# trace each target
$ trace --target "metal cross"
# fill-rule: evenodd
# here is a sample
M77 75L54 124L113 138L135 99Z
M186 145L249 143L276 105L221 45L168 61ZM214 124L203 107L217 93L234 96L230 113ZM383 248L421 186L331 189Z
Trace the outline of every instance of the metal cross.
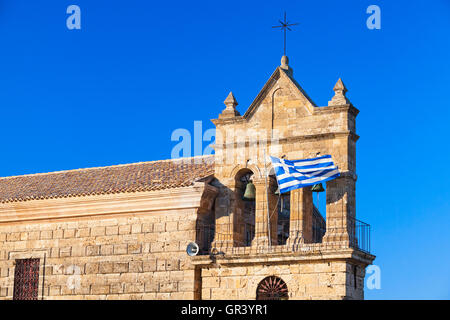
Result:
M274 26L271 28L281 28L284 32L284 56L286 56L286 30L291 31L292 31L289 27L296 25L298 25L298 23L294 23L290 24L286 19L286 11L284 14L284 21L279 20L280 24L279 26Z

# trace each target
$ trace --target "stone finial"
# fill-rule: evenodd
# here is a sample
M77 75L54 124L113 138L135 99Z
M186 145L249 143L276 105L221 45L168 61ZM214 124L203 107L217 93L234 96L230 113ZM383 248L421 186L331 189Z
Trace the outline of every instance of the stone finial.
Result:
M232 92L230 92L224 102L226 106L226 107L219 116L219 118L231 118L236 116L240 116L240 114L236 109L236 105L237 107L238 103Z
M286 56L282 56L281 61L281 68L286 69L290 68L289 67L289 58Z
M343 92L344 95L347 91L348 91L343 82L341 78L339 78L333 89L336 93L338 91Z
M235 108L238 104L238 103L231 90L224 102L227 108Z
M341 105L350 104L350 102L347 98L346 96L346 92L348 91L343 82L341 78L340 77L333 89L335 92L335 94L331 101L328 102L328 105L331 106Z
M280 68L292 74L293 70L289 65L289 59L288 57L284 55L281 59L281 63Z

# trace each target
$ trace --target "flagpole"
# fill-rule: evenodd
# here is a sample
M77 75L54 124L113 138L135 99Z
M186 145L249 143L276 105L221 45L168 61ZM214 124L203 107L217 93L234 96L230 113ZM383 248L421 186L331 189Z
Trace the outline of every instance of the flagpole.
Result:
M269 246L270 247L271 245L271 235L270 220L269 199L268 195L267 182L266 182L268 177L267 175L266 156L266 152L267 142L266 145L264 149L264 159L265 175L266 195L267 206L268 230L269 242L268 240ZM281 90L281 87L277 87L272 93L272 98L271 119L271 138L270 143L271 145L273 140L274 120L274 99L275 93L279 90ZM278 179L277 182L278 184Z
M267 216L268 222L267 220L268 232L268 243L270 248L271 246L271 236L270 219L269 200L268 194L267 181L267 175L266 156L266 149L264 146L264 164L265 174L264 172L265 178L265 186L266 196L267 212Z

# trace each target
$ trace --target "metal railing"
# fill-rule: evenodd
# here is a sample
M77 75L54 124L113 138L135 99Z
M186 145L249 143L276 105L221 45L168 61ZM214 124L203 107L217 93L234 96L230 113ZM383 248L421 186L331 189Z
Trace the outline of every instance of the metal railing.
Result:
M368 224L355 218L350 218L350 223L354 229L349 229L353 232L353 236L351 239L351 246L356 249L358 249L367 253L370 253L371 249L370 236L371 226Z
M352 217L347 217L345 220L341 218L335 218L326 220L326 232L334 236L334 241L348 241L350 247L354 248L367 253L370 253L370 225L362 221Z
M369 224L354 218L348 217L346 219L338 218L327 221L319 219L313 219L312 234L312 239L306 243L302 241L298 241L295 245L286 245L289 237L289 220L279 220L277 226L277 236L272 238L272 246L277 247L277 251L286 252L301 250L302 246L309 247L313 244L319 244L323 243L323 238L327 232L335 237L334 242L344 244L353 248L370 254L370 236L371 228ZM244 252L243 248L252 246L252 242L255 238L267 234L253 225L245 223L230 225L222 225L206 224L198 222L196 229L196 241L200 249L199 255L204 255L209 254L213 251L220 251L226 248L233 248L232 252ZM304 235L299 231L297 238L301 239ZM330 247L335 248L335 244L329 243ZM328 248L328 244L324 243L322 247Z

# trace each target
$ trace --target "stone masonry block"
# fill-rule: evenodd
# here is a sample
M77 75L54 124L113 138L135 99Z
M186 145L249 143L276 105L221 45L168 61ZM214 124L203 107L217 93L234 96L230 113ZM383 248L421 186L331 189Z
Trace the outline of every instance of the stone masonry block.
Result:
M166 231L169 232L177 231L178 229L178 222L176 221L172 222L167 222L166 225Z
M192 291L194 287L194 282L192 281L181 281L179 282L178 283L178 291L183 292L185 292Z
M75 237L76 230L74 229L67 229L65 230L64 231L64 238L71 238Z
M49 295L52 296L59 296L61 292L61 286L50 286L49 291Z
M166 260L164 259L157 259L157 271L165 271L166 269Z
M143 261L143 271L146 272L153 272L157 270L157 263L156 259L149 259L151 260Z
M128 270L129 265L128 262L116 262L118 263L113 263L113 272L116 273L124 273L128 272L129 268Z
M155 223L153 227L154 231L154 232L158 233L161 232L165 232L165 223L163 222L159 222L161 223Z
M160 292L176 292L177 290L177 282L161 282L160 285Z
M119 234L123 235L124 234L130 234L131 232L131 226L129 225L122 225L120 226L119 227Z
M92 246L87 246L86 249L86 255L89 256L98 256L100 252L100 246L98 245L94 245Z
M128 253L131 254L137 254L141 253L141 244L137 243L129 243L128 246Z
M141 224L133 224L131 227L131 233L135 234L136 233L140 233L142 232L142 228Z
M124 288L124 292L127 293L140 293L144 292L145 285L142 283L126 283Z
M77 229L76 232L76 237L78 238L82 238L89 237L90 235L90 229L88 228L84 228L80 229Z
M49 231L41 231L40 238L41 240L52 239L53 233L50 229Z
M185 272L183 271L172 271L171 273L170 271L169 277L170 281L180 281L184 280L185 276Z
M95 274L99 273L99 263L86 263L85 268L85 273L88 274Z
M153 232L153 224L145 223L142 226L142 232L146 233L151 232Z
M20 241L21 239L21 233L17 232L15 233L11 233L7 234L6 239L7 242Z
M64 248L60 248L59 256L62 258L66 257L70 257L71 256L71 252L72 248L70 247L66 247Z
M143 272L143 262L141 261L130 261L129 264L129 272L132 273L139 273Z
M166 261L166 270L171 271L179 270L179 260L173 259L171 259Z
M80 244L74 244L76 245L72 246L71 256L74 257L81 257L85 255L85 247Z
M0 288L0 297L4 297L8 296L8 288Z
M158 292L159 290L159 283L155 281L151 281L146 283L145 284L145 292Z
M128 248L127 244L118 244L114 245L114 254L118 255L127 254L127 250Z
M33 232L29 232L28 236L28 240L39 240L40 232L38 231L31 231Z
M218 277L208 277L203 279L203 288L219 288L220 286L220 278Z
M119 233L119 227L117 226L108 226L107 228L106 226L105 234L108 235L118 235Z
M113 263L111 262L101 262L99 266L99 273L103 273L104 274L109 273L113 273Z
M1 268L0 271L0 277L8 277L9 274L9 270L6 266L5 268Z
M101 255L105 256L106 254L106 256L114 254L113 253L113 245L101 245L101 247L100 251Z
M110 289L110 286L108 285L91 285L91 294L95 295L99 295L108 294Z
M151 243L151 246L150 251L153 253L163 252L165 247L165 243L163 242L153 242L155 243Z
M93 227L91 230L91 236L104 236L106 232L106 228L104 227Z
M124 287L122 283L114 283L110 285L110 293L114 294L118 294L123 293L124 289L123 287Z

